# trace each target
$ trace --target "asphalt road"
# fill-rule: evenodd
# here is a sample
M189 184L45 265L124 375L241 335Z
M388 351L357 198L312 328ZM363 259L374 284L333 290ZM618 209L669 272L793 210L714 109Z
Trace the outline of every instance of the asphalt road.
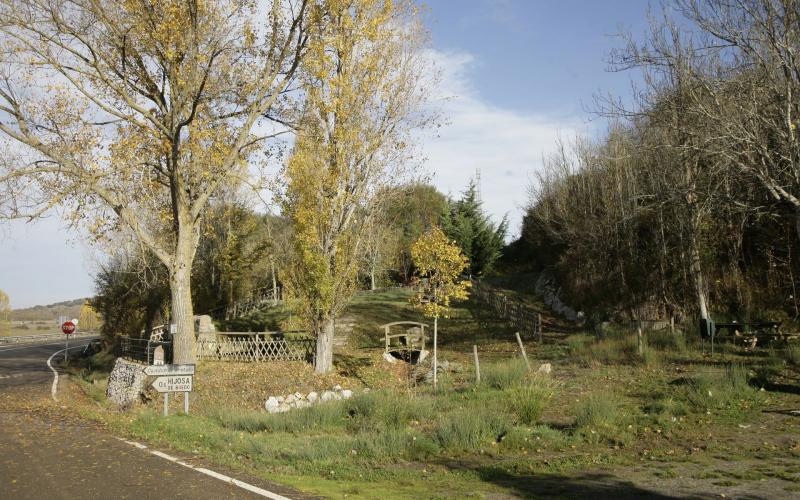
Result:
M92 424L75 418L62 417L59 413L61 406L49 400L53 374L45 363L51 355L64 347L63 342L48 342L36 345L0 346L0 499L103 499L148 498L226 499L231 498L264 498L246 490L180 465L123 442ZM293 492L257 479L238 476L212 466L200 464L191 458L182 458L185 462L206 467L278 494L295 498ZM75 344L86 344L90 339L82 339Z

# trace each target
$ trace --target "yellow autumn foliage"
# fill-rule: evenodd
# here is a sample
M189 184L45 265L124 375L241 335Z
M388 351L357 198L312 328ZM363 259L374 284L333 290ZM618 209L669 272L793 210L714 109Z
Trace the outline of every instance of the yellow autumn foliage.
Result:
M440 228L434 227L419 238L411 247L411 254L416 270L415 284L418 292L412 297L412 303L421 309L427 317L448 317L451 300L463 300L468 298L471 284L468 280L459 279L462 273L468 265L468 259L463 254L458 246L447 238Z
M369 219L374 211L375 193L388 183L405 158L409 134L419 113L417 106L420 101L418 48L420 40L419 24L409 1L365 0L320 0L315 11L320 21L309 38L302 66L306 96L299 132L291 158L282 173L285 186L281 210L292 221L294 257L285 272L288 292L299 299L313 329L335 316L345 305L354 291Z
M87 300L81 307L78 318L79 322L78 324L81 331L98 331L102 323L100 316Z

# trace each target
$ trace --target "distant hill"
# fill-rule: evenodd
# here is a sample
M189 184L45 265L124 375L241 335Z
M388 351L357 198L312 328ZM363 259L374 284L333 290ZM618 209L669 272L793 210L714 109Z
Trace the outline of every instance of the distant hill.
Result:
M81 307L88 298L81 298L68 301L59 302L47 305L39 305L27 308L15 309L11 311L10 320L14 321L57 320L59 316L67 316L70 318L76 318L79 316Z

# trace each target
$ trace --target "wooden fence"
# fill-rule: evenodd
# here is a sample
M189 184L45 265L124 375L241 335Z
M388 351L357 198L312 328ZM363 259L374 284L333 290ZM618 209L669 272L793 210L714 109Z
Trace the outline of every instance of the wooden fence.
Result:
M265 337L252 337L248 338L211 340L201 340L197 342L196 347L197 358L206 360L248 362L281 361L313 361L316 345L315 339L310 337L289 337L285 338Z
M542 318L540 313L524 305L521 301L510 298L505 294L477 280L472 280L471 294L490 308L501 318L509 322L520 334L529 338L537 338L541 343L543 334L542 325Z

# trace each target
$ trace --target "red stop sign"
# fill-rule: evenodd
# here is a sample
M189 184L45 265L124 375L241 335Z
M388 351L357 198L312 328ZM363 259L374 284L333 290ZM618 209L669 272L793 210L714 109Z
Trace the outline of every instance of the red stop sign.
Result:
M76 328L74 323L70 321L65 321L61 326L62 332L67 335L72 334L74 333Z

